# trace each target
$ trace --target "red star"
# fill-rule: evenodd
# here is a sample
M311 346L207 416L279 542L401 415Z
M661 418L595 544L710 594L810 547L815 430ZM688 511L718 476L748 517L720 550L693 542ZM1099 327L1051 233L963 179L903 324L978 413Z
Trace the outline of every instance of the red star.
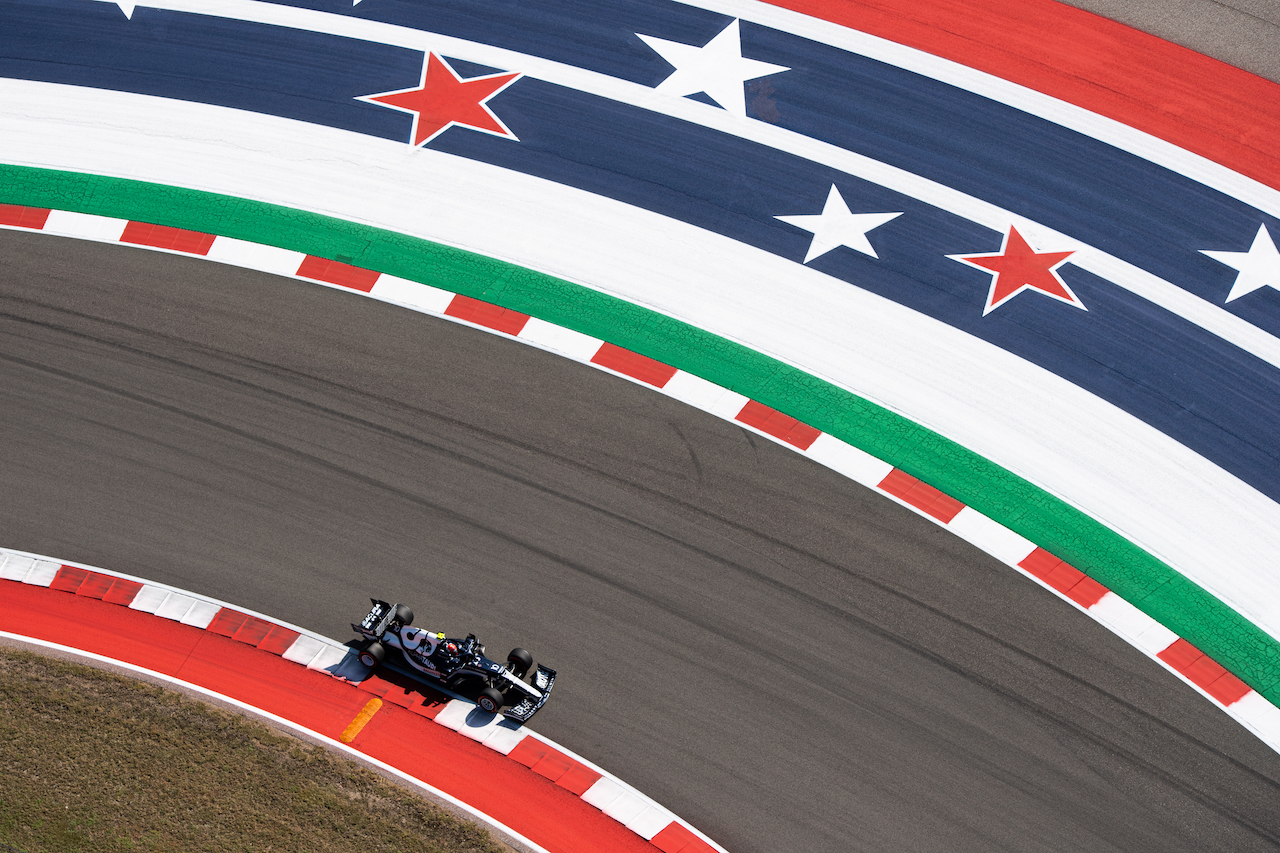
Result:
M947 257L992 273L992 280L984 312L984 316L1017 294L1029 289L1033 289L1060 301L1088 310L1055 271L1074 253L1073 251L1036 253L1015 228L1011 226L1000 252L966 256L952 255Z
M500 136L519 140L487 106L487 101L521 77L522 73L499 73L463 80L445 60L430 52L424 63L421 81L418 87L358 97L358 99L414 114L411 136L411 145L422 146L450 127L456 125Z

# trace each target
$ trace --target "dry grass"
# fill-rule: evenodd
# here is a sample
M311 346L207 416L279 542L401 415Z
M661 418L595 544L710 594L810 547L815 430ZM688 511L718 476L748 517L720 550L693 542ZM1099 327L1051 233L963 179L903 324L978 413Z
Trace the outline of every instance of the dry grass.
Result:
M501 853L511 848L498 844L485 829L461 820L365 768L317 746L278 733L253 720L221 710L181 694L91 668L0 647L0 851L6 844L28 853L159 851L357 853Z

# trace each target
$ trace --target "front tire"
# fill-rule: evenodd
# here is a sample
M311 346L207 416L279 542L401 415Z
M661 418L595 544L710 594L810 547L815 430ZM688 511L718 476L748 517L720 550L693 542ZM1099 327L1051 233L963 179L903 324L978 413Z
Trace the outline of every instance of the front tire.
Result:
M522 648L515 648L508 654L508 664L512 673L518 678L523 678L532 666L533 662L531 654L526 650Z
M480 691L476 701L477 706L482 710L489 713L497 713L502 707L504 703L504 698L500 692L491 686L486 686Z
M375 668L385 660L386 654L386 649L379 641L372 641L357 653L361 664L371 669Z

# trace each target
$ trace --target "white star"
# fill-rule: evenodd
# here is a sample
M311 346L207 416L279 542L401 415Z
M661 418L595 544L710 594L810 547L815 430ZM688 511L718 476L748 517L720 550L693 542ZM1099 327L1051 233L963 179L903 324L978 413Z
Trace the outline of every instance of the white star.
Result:
M656 87L656 91L681 97L703 92L727 111L740 117L746 117L746 108L743 84L747 81L790 69L786 67L742 57L739 28L739 20L735 20L703 47L699 47L640 34L636 35L677 69Z
M804 261L806 263L840 246L845 246L876 258L877 254L867 238L866 233L901 215L902 212L857 214L852 214L837 188L833 183L821 214L809 215L775 216L779 220L810 232L814 235Z
M1264 286L1280 289L1280 254L1265 225L1261 224L1248 252L1207 251L1201 249L1202 253L1224 264L1237 269L1239 273L1225 301L1230 302Z
M133 13L138 3L133 0L104 0L118 6L123 12L127 19L131 19Z

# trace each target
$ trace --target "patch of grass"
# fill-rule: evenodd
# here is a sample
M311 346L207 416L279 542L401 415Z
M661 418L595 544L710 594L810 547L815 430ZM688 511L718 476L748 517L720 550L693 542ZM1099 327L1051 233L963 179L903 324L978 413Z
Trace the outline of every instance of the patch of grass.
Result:
M460 819L364 767L319 747L274 731L260 723L165 689L88 667L0 647L0 851L8 844L27 853L198 851L202 853L346 853L503 853L512 849L495 841L486 829Z

